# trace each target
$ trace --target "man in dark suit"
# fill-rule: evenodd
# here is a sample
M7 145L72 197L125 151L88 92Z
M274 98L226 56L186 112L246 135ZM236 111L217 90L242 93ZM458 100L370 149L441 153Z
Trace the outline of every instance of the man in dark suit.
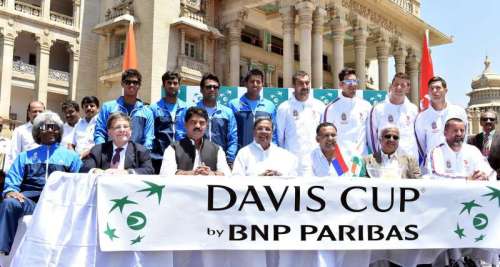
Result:
M481 133L472 136L468 138L468 143L477 147L486 158L487 158L490 165L497 173L497 180L500 180L500 135L496 133L495 129L495 125L497 120L497 116L495 111L491 110L486 111L481 113L480 120L480 124L483 130Z
M79 172L105 173L122 174L154 174L154 170L152 164L149 152L141 145L130 141L131 133L131 125L130 118L124 113L118 112L112 114L107 121L107 131L112 140L95 146L91 149L89 155L83 160L83 166Z

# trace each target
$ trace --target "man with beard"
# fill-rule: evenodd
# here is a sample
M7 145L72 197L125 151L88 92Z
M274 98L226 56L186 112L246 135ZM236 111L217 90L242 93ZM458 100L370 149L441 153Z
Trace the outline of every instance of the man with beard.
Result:
M296 156L299 160L298 175L303 175L304 171L304 164L307 160L307 158L316 145L315 139L316 135L315 130L320 121L323 110L324 111L325 105L320 101L310 96L311 89L310 82L310 77L305 71L299 71L292 77L294 88L294 92L292 97L280 105L277 112L276 122L278 141L278 145L286 149Z
M165 151L161 168L160 174L169 176L178 175L190 175L217 176L230 175L230 170L227 164L224 151L217 145L205 138L205 132L207 127L208 117L207 111L199 107L190 107L187 111L184 119L186 130L186 137L169 146Z
M73 139L72 143L73 147L77 153L79 153L81 158L85 157L93 146L94 146L94 142L93 138L95 129L97 114L99 110L99 101L97 97L93 96L85 96L81 102L81 107L85 113L85 117L78 122L75 126Z
M63 102L61 108L65 119L64 128L64 134L62 138L61 145L66 146L64 147L72 148L72 144L74 137L74 132L75 126L80 120L80 116L79 112L80 110L78 103L74 101L68 100Z
M48 111L40 114L34 119L32 129L32 135L34 140L39 146L33 149L20 153L16 158L7 174L3 193L4 199L0 204L0 254L9 254L18 225L18 221L22 216L32 214L46 181L51 173L56 171L60 171L73 173L78 172L82 163L77 153L64 147L59 145L61 141L63 133L63 123L58 115L52 112Z
M219 95L220 82L217 76L209 73L203 76L200 83L200 91L203 97L202 100L195 105L206 110L209 118L208 123L208 131L206 131L205 137L212 142L220 146L226 154L227 162L231 167L236 155L238 138L236 120L231 109L223 105L217 103L217 99ZM181 140L185 135L185 131L183 123L179 120L176 140ZM182 113L182 118L185 116Z
M465 122L460 118L456 118L452 117L447 120L444 126L444 132L445 142L432 149L428 155L426 163L427 173L433 178L449 178L473 180L496 180L496 172L490 166L479 150L474 146L464 143L465 131Z
M178 97L181 79L181 76L176 72L166 71L162 77L162 90L164 90L164 97L154 104L150 106L154 119L154 135L153 146L151 156L156 175L160 172L164 150L171 145L175 140L179 126L184 128L183 113L187 108L187 104Z

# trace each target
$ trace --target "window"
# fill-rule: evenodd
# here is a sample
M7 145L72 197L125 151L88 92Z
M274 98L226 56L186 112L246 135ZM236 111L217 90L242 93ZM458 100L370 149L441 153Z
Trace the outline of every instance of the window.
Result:
M283 55L283 41L281 38L274 36L272 36L271 41L271 52L281 55Z
M259 30L248 26L244 26L246 27L242 30L241 37L242 42L250 44L258 47L262 47L262 41L260 38L260 34Z
M118 51L120 56L124 54L125 50L125 44L126 40L122 38L119 41L118 47Z
M29 56L29 60L28 64L33 65L35 65L36 67L37 63L37 59L36 54L34 54L30 53Z
M195 43L188 41L185 42L185 48L184 46L185 51L185 55L192 58L196 58L196 47Z

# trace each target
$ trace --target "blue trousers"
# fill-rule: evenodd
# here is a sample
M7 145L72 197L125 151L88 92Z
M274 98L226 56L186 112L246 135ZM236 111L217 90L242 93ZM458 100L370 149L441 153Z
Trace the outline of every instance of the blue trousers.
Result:
M15 235L18 227L18 222L21 217L32 214L36 206L36 203L30 199L26 198L23 203L13 198L5 198L0 204L0 252L9 253L14 240Z

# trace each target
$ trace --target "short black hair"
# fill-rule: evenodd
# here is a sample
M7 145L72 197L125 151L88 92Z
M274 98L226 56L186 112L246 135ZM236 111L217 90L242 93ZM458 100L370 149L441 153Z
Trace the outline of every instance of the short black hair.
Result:
M75 101L70 100L66 100L61 104L61 108L63 112L69 108L71 108L76 109L74 110L78 112L80 111L79 104Z
M202 108L195 106L188 108L185 115L185 123L187 123L192 116L196 115L202 117L208 122L208 114L206 110Z
M465 123L461 118L453 117L451 118L450 118L446 121L445 125L444 130L447 130L448 129L450 124L453 122L460 122L464 124L465 126Z
M200 90L204 87L206 79L207 80L212 80L218 83L219 87L220 85L220 84L219 80L217 76L211 73L207 73L205 74L204 74L200 82Z
M178 72L166 71L162 76L162 86L165 82L165 81L177 79L180 84L181 80L181 77L179 73Z
M297 78L301 77L305 77L306 76L310 77L308 73L304 71L300 70L296 72L292 77L292 84L295 85L295 83L297 79Z
M253 127L254 131L257 126L257 125L263 121L269 121L271 123L272 127L273 130L274 128L274 127L272 119L270 116L259 116L255 121Z
M399 72L395 74L391 82L392 83L394 82L396 78L403 79L403 80L407 80L409 85L410 81L410 78L408 74L400 72Z
M142 80L142 76L140 72L138 70L134 69L128 69L124 71L123 71L121 79L122 83L123 82L129 78L132 77L136 77L141 84Z
M429 80L427 84L428 88L429 88L432 83L437 82L441 82L441 83L443 87L443 88L447 88L447 84L445 80L442 77L438 76L434 76L430 79Z
M337 132L337 129L335 125L333 123L329 122L325 122L321 123L317 126L316 131L316 135L319 135L321 129L327 127L333 127Z
M346 76L351 75L356 75L356 71L354 69L350 68L345 68L341 70L341 71L338 75L339 81L342 82Z
M251 69L246 75L243 81L246 83L250 78L252 76L259 76L261 77L261 81L264 82L264 74L261 70L257 69Z
M100 105L100 103L97 97L95 96L84 96L81 102L81 107L83 108L85 104L95 104L98 108Z

